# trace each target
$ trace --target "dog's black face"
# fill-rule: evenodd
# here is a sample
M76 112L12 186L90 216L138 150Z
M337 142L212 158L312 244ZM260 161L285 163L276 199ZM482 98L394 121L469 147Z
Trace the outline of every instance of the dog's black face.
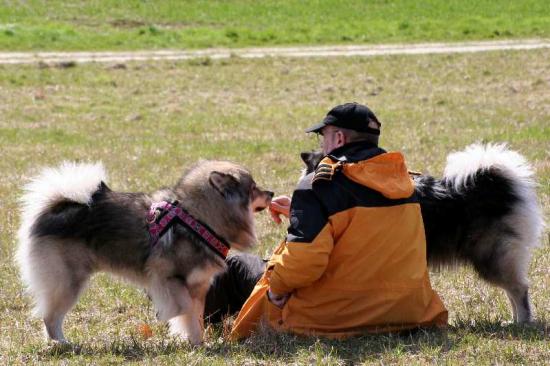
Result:
M322 152L323 151L310 151L308 152L303 152L300 154L301 158L304 163L306 167L305 175L309 174L315 171L315 169L324 156Z

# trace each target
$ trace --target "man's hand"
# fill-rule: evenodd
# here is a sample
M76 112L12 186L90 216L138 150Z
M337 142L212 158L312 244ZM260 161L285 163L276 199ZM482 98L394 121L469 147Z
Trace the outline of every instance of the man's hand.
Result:
M286 196L279 196L274 198L273 198L270 204L269 209L272 218L275 223L280 224L282 221L280 214L288 218L289 217L290 205L291 201L290 197Z
M271 291L271 289L269 289L267 293L267 294L269 301L279 308L281 308L282 309L290 297L290 293L280 294L276 294Z

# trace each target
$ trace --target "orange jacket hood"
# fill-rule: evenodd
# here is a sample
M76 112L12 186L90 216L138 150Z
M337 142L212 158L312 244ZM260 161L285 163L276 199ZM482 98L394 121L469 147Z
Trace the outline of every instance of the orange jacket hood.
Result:
M410 177L402 154L398 152L391 152L378 155L370 159L354 163L348 163L343 165L343 172L347 177L355 182L377 191L386 197L392 199L407 198L413 193L414 189L413 183Z

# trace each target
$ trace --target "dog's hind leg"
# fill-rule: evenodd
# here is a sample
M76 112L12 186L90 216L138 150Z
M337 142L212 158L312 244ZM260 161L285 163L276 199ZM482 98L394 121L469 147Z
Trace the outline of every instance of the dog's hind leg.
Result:
M513 319L515 323L523 323L532 321L532 314L528 290L529 288L527 280L522 277L518 277L518 271L513 267L507 268L505 273L501 273L498 277L493 274L490 278L482 275L482 277L495 285L504 289L511 304L513 315Z
M517 313L518 311L515 303L514 298L510 292L506 290L505 291L507 296L510 302L512 309L513 315L513 319L514 323L517 323Z
M523 323L532 321L532 315L531 308L528 291L528 286L519 284L514 286L507 286L505 290L512 305L514 313L514 322L519 323Z
M43 313L43 318L47 334L50 339L61 342L66 342L63 332L62 327L65 316L74 305L78 299L80 293L85 281L79 282L71 280L70 283L62 283L65 281L60 281L57 286L54 293L42 299Z
M62 327L65 316L77 301L91 274L89 262L82 260L82 250L66 246L54 241L41 241L34 249L27 259L26 265L29 266L25 270L28 283L28 288L35 300L35 314L43 318L47 335L53 341L66 342L63 332ZM80 254L72 253L79 250Z
M532 321L532 314L528 291L529 287L526 281L522 281L515 278L510 278L508 274L498 278L487 278L483 276L482 277L495 285L504 289L511 304L513 315L513 319L515 323L523 323Z
M529 250L516 239L512 237L507 240L495 242L485 257L479 262L475 263L475 268L482 278L495 285L504 289L510 301L512 308L514 322L519 323L530 322L532 319L532 315L528 289L529 287L527 274L530 257Z
M504 289L511 303L514 314L514 322L519 323L523 323L532 321L532 314L529 296L528 268L530 260L530 250L526 247L518 240L511 240L506 243L504 252L497 260L499 272L502 276L495 284Z

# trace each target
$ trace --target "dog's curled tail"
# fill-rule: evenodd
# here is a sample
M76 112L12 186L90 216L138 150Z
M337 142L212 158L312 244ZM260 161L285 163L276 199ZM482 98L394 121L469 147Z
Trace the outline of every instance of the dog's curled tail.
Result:
M31 232L32 227L38 217L50 207L61 201L66 200L88 205L93 194L107 177L101 163L90 164L82 163L65 162L55 168L45 168L36 176L32 178L28 184L24 186L24 193L20 200L21 206L21 225L18 233L19 243L16 258L20 265L28 255Z
M26 185L24 187L24 194L21 198L22 208L22 217L23 221L31 222L41 213L49 207L60 201L66 200L84 204L89 204L93 194L98 188L102 181L106 181L106 173L101 163L85 163L63 162L60 166L53 168L45 168Z
M524 157L518 153L507 148L506 144L473 144L467 147L462 151L451 153L447 158L447 163L444 174L445 178L452 181L454 186L458 189L468 186L473 180L478 173L491 169L497 169L507 178L524 187L532 188L535 186L533 170Z
M515 208L514 213L517 221L516 225L524 224L524 239L534 245L538 243L544 227L544 222L542 218L542 212L536 194L536 183L533 169L525 158L517 152L509 149L505 143L493 144L472 144L461 151L450 154L447 158L447 163L444 174L444 179L451 184L456 191L464 193L476 187L479 179L484 175L500 176L508 182L513 193L519 200L519 204Z

